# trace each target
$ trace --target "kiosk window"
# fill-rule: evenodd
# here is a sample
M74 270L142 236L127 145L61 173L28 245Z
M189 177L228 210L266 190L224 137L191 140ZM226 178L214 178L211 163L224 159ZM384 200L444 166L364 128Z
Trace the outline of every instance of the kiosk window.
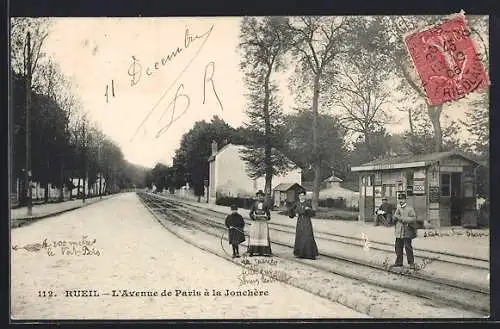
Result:
M373 177L374 179L373 175L368 175L364 177L365 186L373 186L374 181Z
M414 176L414 171L412 170L410 170L406 172L406 180L407 186L413 186Z
M441 196L450 196L450 183L451 179L450 174L441 174Z
M385 197L390 197L395 196L395 186L391 184L384 184L382 187L382 196Z

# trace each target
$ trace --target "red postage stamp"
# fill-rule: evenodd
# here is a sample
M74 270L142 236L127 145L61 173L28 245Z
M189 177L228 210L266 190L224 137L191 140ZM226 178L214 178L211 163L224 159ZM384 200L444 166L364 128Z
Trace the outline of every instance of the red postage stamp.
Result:
M427 29L410 34L405 37L405 42L411 57L422 82L429 104L437 105L462 98L473 91L484 91L489 84L489 80L481 60L481 56L476 50L474 42L470 37L471 33L467 26L465 16L461 13L447 19L440 24Z

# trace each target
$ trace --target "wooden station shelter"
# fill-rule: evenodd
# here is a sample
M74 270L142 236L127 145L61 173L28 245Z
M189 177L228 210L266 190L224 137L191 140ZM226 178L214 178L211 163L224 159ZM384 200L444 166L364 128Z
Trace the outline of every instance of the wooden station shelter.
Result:
M480 164L458 152L445 152L378 159L362 165L351 168L352 172L360 172L360 192L359 209L360 221L373 221L375 209L381 204L383 197L387 197L389 203L397 205L399 195L405 192L408 204L413 206L416 212L418 221L434 228L452 226L476 227L478 219L476 207L476 169Z
M304 187L297 183L283 183L278 185L274 189L274 207L279 209L285 207L286 205L294 203L298 200L298 196L301 192L306 191Z

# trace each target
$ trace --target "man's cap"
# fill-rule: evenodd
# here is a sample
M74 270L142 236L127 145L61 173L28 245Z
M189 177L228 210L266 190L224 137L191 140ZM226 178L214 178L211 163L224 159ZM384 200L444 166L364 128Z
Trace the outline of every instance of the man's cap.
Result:
M231 210L238 210L238 207L234 204L233 203L230 207Z
M387 197L384 197L383 196L382 201L385 200L387 201L389 199Z
M263 197L265 195L263 191L261 190L259 190L256 194L256 196L262 195Z
M406 200L406 194L404 193L402 193L398 195L398 199L402 200Z

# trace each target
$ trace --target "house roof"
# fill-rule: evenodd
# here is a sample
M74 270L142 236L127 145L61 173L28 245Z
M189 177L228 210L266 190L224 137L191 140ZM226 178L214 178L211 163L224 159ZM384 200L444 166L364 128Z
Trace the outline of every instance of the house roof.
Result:
M334 175L331 176L324 180L324 182L332 183L333 182L343 182L343 180L338 177Z
M218 149L216 153L209 156L211 157L208 158L208 162L210 162L214 161L216 156L221 152L231 145L237 146L241 146L242 145L237 145L229 143L225 145L219 149Z
M305 191L313 191L314 183L315 182L308 181L304 181L300 184L307 190ZM324 188L326 188L327 184L323 181L324 182L320 182L320 190Z
M425 167L431 164L452 156L458 156L463 158L478 165L478 162L457 151L451 151L447 152L441 152L418 155L410 155L386 158L378 159L371 161L360 166L352 167L350 171L369 171L373 170L396 169L406 168Z
M290 190L292 187L297 186L305 190L306 189L299 184L297 183L282 183L278 185L272 190L278 191L282 191L284 192Z
M220 149L214 154L212 154L208 159L209 164L211 162L216 160L217 155L226 149L232 146L232 147L236 147L242 149L249 149L244 145L240 145L228 143ZM300 169L297 164L292 161L285 156L285 157L288 161L290 166ZM273 150L274 152L278 152L282 155L284 156L284 155L281 151L274 149Z

